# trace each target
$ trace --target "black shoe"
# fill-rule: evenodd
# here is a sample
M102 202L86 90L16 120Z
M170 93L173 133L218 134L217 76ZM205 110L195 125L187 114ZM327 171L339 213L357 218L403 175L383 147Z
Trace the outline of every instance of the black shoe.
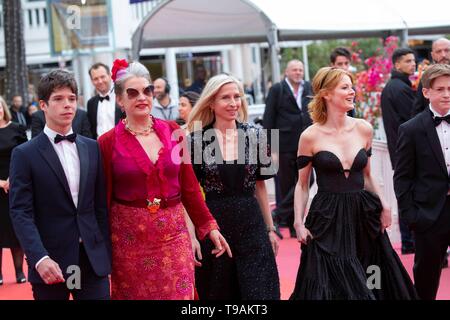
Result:
M0 285L3 285L3 279L1 274L0 277Z
M274 229L275 227L274 233L281 239L283 239L284 238L281 232L278 224L276 223L274 223Z
M27 281L27 280L23 272L18 272L16 275L16 282L19 284L26 283Z
M448 268L448 254L449 256L448 252L447 252L441 266L441 268Z
M401 251L402 255L413 254L415 253L415 249L414 247L408 248L404 248L402 247Z

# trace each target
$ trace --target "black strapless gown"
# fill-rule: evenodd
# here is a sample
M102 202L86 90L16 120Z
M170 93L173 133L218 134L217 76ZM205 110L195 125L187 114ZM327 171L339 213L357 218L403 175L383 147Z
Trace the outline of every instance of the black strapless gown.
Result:
M350 169L344 171L340 159L331 151L320 151L311 157L301 156L297 159L299 168L303 168L311 161L317 175L318 191L311 204L305 223L306 228L311 232L313 239L306 245L302 245L301 259L294 290L290 298L292 300L403 300L418 299L412 282L400 259L392 247L387 233L381 233L380 217L382 206L378 196L364 189L364 178L363 171L372 152L361 149L357 154ZM375 273L381 276L377 283Z

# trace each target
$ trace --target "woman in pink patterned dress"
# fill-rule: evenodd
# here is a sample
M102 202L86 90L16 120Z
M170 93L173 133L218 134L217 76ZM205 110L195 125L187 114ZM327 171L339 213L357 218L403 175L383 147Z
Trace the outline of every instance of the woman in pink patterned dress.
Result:
M190 239L184 216L184 206L195 225L198 237L203 238L207 236L214 242L215 248L211 253L220 257L226 250L231 257L231 252L226 241L220 233L216 222L205 205L194 173L191 165L182 161L182 153L178 151L178 144L186 142L172 139L172 132L180 128L175 124L154 118L150 115L152 106L153 90L148 70L141 64L136 62L129 64L124 60L115 61L112 73L115 84L116 101L124 109L127 116L113 129L98 139L103 157L107 185L112 243L112 299L130 299L185 300L194 298L194 262Z

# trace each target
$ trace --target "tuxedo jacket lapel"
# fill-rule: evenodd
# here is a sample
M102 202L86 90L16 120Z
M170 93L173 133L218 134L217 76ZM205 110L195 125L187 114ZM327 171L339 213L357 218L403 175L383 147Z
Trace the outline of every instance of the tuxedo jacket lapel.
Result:
M116 124L121 120L123 112L122 111L119 105L116 102L115 107L115 124Z
M97 119L98 109L99 99L99 95L95 95L92 101L92 108L91 123L93 131L96 133L97 127Z
M80 162L80 176L79 187L78 206L77 205L78 209L83 202L83 200L85 195L86 186L88 178L89 165L89 155L87 146L78 136L75 143L76 143L77 148Z
M284 85L283 92L285 92L287 94L288 98L290 101L291 106L297 110L295 111L299 111L298 105L293 93L289 86L286 82L285 79L282 83L283 87Z
M446 167L445 160L442 150L440 142L436 129L435 125L430 114L429 115L429 110L425 110L422 114L422 121L426 131L428 140L435 156L441 168L447 177L448 176L448 172Z
M72 196L64 170L56 152L50 142L46 134L42 133L35 139L39 139L39 150L42 156L48 164L62 185L68 196L72 199Z

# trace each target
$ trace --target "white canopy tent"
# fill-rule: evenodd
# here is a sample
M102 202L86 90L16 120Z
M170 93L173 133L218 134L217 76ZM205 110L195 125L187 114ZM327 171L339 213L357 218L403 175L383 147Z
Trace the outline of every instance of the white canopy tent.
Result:
M333 0L322 0L316 1L304 0L166 0L153 10L141 23L133 35L133 58L137 59L142 48L161 48L208 45L268 42L271 48L271 56L273 80L277 82L280 71L278 55L278 42L292 40L309 40L377 36L384 36L394 33L402 36L404 41L410 35L450 33L450 0L434 0L432 9L428 8L424 11L419 6L413 6L411 0L348 0L342 3L337 3Z

